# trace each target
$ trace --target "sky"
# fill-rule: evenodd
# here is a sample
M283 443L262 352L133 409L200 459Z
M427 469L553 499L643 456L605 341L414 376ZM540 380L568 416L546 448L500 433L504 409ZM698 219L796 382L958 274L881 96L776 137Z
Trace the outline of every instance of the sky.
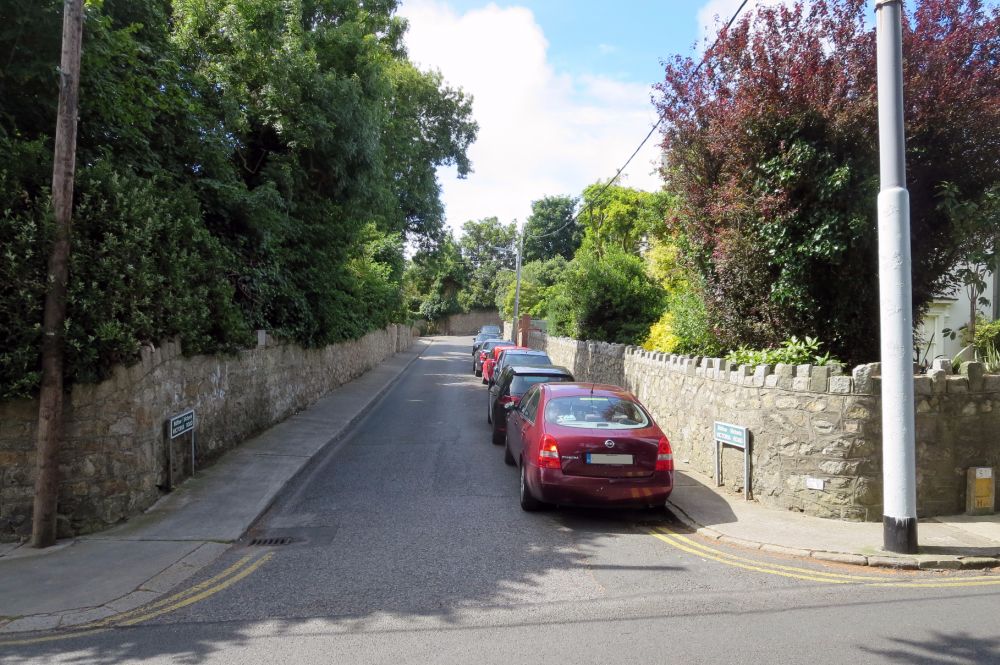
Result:
M481 129L469 153L475 171L466 179L458 179L453 167L439 170L447 223L458 235L463 222L496 216L503 222L523 222L531 212L531 202L547 195L578 195L588 184L612 177L633 152L656 121L652 86L664 78L660 60L700 52L718 28L715 15L727 20L741 0L624 0L617 2L586 0L522 0L518 2L485 2L478 0L402 0L399 14L410 21L406 41L409 57L423 69L440 69L448 85L461 88L474 97L473 113ZM658 188L659 135L655 133L624 173L622 184L651 191ZM744 12L761 2L775 3L781 0L751 0Z

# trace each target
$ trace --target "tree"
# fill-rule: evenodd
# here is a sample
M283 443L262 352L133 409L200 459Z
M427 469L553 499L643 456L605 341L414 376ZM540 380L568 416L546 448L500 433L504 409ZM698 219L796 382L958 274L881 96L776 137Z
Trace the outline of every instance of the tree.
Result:
M469 97L444 83L440 73L419 71L407 58L402 40L406 29L393 1L327 0L106 0L86 2L73 248L68 289L65 366L67 383L101 380L115 364L135 362L141 345L179 336L186 353L230 351L250 342L250 330L264 327L277 336L311 346L357 337L404 315L401 287L404 240L430 251L445 241L436 168L451 163L462 176L472 169L466 151L476 132ZM47 284L45 258L52 239L50 184L62 0L0 0L0 197L0 323L7 341L0 350L0 397L31 395L39 386L42 305Z
M671 198L661 192L656 194L617 185L608 186L604 183L597 182L584 189L580 222L595 251L600 254L610 245L638 255L644 247L650 235L660 230Z
M548 321L554 333L583 339L639 345L646 336L652 323L657 320L664 308L664 291L647 274L643 260L615 245L608 245L601 256L586 242L568 265L549 302Z
M670 222L688 238L691 261L705 281L707 306L719 337L731 348L744 344L760 348L775 345L791 335L819 337L836 355L852 361L868 361L878 356L878 339L875 201L878 188L874 31L865 24L869 4L861 0L833 0L762 8L721 32L717 43L705 53L705 66L696 74L694 60L678 57L668 63L657 106L664 122L665 179L680 203ZM938 204L941 183L952 183L960 199L976 199L1000 179L1000 81L995 68L1000 56L1000 9L987 13L978 0L924 0L909 17L904 28L904 91L907 107L907 153L911 211L914 311L920 313L933 296L955 281L952 271L969 239Z
M458 298L460 291L467 286L469 275L460 248L450 232L446 232L441 241L431 248L417 251L407 267L403 279L403 288L409 310L412 316L434 321L461 310Z
M568 263L562 256L558 255L548 260L537 260L523 264L519 302L520 313L526 313L536 317L545 317L549 301L553 296L554 290L566 271ZM512 272L504 272L498 280L498 292L497 301L504 319L512 317L515 297L515 285Z
M574 217L578 200L568 196L549 196L532 202L532 214L527 218L524 229L525 238L522 259L525 263L540 260L545 260L560 256L567 261L571 259L582 241L583 232L580 224Z
M467 221L463 226L463 235L459 243L461 254L467 268L469 281L466 289L460 294L459 301L464 309L479 309L492 308L496 302L498 289L497 278L502 271L514 269L516 260L515 238L517 233L515 224L503 225L495 216L477 221Z

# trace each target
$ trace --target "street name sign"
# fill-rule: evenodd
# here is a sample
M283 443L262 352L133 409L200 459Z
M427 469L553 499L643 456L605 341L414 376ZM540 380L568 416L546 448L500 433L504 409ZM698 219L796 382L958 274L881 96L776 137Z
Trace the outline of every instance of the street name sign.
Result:
M715 421L713 429L716 452L716 474L717 486L723 486L722 451L726 446L742 450L744 454L744 498L749 501L752 497L751 486L751 439L749 431L746 427L723 422Z

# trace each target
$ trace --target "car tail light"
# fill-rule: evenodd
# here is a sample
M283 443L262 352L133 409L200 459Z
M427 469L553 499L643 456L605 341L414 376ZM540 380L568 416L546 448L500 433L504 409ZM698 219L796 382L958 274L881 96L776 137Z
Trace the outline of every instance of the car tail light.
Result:
M664 436L659 440L655 470L658 471L673 471L674 469L672 450L668 439Z
M499 401L502 404L517 403L517 399L513 396L508 395L500 396Z
M541 468L560 469L561 467L559 452L556 439L551 435L546 434L542 438L537 460L537 466Z

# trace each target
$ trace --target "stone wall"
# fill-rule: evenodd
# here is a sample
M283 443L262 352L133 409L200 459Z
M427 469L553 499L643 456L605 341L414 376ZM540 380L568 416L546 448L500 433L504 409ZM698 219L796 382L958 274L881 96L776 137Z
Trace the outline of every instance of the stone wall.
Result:
M748 427L752 434L752 486L754 498L767 505L826 517L855 520L881 520L882 503L880 378L878 364L858 366L848 375L841 366L734 366L724 360L647 352L635 347L532 334L531 345L546 350L555 364L568 366L578 379L625 386L646 404L671 441L680 470L688 465L707 475L714 475L713 421L718 420ZM965 505L965 471L970 466L1000 466L1000 375L984 375L979 363L962 365L963 374L953 374L948 361L937 361L933 370L915 378L918 485L918 514L923 517L964 512ZM742 493L744 463L740 451L726 448L723 456L725 481L729 490ZM823 489L808 489L806 478L822 481Z
M410 347L414 332L406 326L391 325L357 340L311 350L292 345L276 345L261 334L261 346L230 356L183 356L178 343L168 342L158 348L144 347L137 365L116 367L111 378L101 383L75 385L66 403L67 438L61 451L59 512L61 536L97 531L143 511L159 498L169 481L165 429L166 419L193 407L197 416L197 464L202 466L254 434L307 407L328 392L356 378L395 353ZM32 506L38 404L35 399L0 403L0 540L29 535ZM189 468L189 440L186 436L174 442L175 470Z
M437 328L440 334L447 335L475 335L483 325L489 325L503 326L498 310L475 310L467 313L461 313L449 315L439 323Z

